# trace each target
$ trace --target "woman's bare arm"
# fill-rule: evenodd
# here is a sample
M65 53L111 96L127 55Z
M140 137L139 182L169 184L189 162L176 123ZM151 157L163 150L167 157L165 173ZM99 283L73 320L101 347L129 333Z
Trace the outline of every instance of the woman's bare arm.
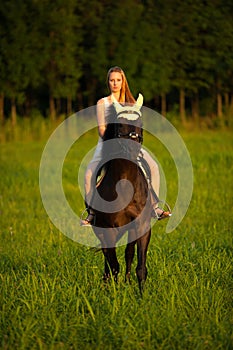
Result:
M105 118L105 111L104 100L102 97L97 103L97 120L99 136L102 138L103 138L106 129Z

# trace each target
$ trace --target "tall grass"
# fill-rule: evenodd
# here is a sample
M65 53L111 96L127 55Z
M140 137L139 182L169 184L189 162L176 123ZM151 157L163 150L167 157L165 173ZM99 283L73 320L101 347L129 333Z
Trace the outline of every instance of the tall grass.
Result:
M95 253L87 247L71 241L56 229L50 222L42 206L38 185L38 175L39 163L44 144L40 141L1 144L0 159L0 199L1 241L0 245L1 263L0 283L1 293L0 349L143 349L233 349L232 323L233 319L232 308L233 281L232 276L232 205L233 141L230 133L209 132L204 134L192 133L182 135L191 154L195 174L193 198L186 216L177 229L170 234L165 233L166 222L162 221L154 226L148 254L148 269L149 273L143 298L140 297L135 274L130 285L124 283L124 247L118 247L118 253L121 269L118 284L110 283L106 285L102 282L103 258L101 253ZM161 159L168 179L169 201L173 203L176 192L173 174L173 166L167 159L166 152L161 152ZM70 153L65 171L68 180L64 186L76 211L84 207L80 199L72 202L72 185L69 191L68 181L74 181L72 171L72 157ZM83 142L89 145L92 140L85 136ZM155 153L160 151L156 145ZM135 271L136 260L133 266Z

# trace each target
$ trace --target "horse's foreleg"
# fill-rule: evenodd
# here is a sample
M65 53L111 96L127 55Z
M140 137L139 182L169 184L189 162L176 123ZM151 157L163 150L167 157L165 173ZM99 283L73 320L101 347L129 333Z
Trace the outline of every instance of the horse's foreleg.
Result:
M135 245L136 241L133 242L129 243L128 243L126 248L125 251L125 255L126 269L125 278L125 282L130 282L131 265L132 265L133 260L135 252Z
M103 277L106 282L110 277L111 276L110 271L116 283L117 282L117 278L119 271L119 265L116 254L116 248L104 248L102 249L105 259L105 266L104 275Z
M139 286L140 292L142 292L144 283L146 281L147 275L146 258L148 246L150 240L151 234L151 230L149 230L144 236L140 237L137 241L137 254L138 262L136 270Z

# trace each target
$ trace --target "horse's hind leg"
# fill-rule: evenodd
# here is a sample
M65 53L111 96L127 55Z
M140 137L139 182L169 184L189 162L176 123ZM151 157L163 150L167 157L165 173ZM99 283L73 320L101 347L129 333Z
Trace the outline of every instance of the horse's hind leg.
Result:
M150 239L151 234L151 230L148 231L148 232L137 240L137 254L138 262L136 270L139 286L140 291L142 292L144 283L146 281L147 275L146 258L148 246Z
M133 260L135 252L135 247L136 241L135 241L127 244L127 246L125 250L125 258L126 266L125 281L128 282L126 281L130 282L131 267Z
M117 278L119 271L119 265L116 254L116 248L102 248L103 253L105 258L105 266L103 279L106 281L110 278L112 272L113 279L114 277L115 282L117 282ZM111 274L110 272L111 270Z

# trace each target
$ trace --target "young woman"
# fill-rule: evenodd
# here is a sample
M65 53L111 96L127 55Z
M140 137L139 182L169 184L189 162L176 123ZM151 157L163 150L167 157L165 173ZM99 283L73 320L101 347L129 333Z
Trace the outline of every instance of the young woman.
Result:
M120 67L115 66L110 69L107 74L107 82L110 93L107 97L101 98L97 103L97 118L99 138L98 143L93 158L87 168L85 175L85 197L86 203L90 204L92 195L92 189L95 185L94 180L92 177L101 159L101 155L103 139L102 139L104 135L110 114L110 108L112 104L112 94L118 102L125 103L125 102L134 104L135 100L129 88L125 74ZM158 197L159 194L160 178L158 165L152 158L147 151L142 148L143 157L147 162L150 168L152 177L152 186ZM166 212L157 207L152 214L152 216L162 219L171 216L170 212ZM81 226L90 226L94 218L94 210L89 209L87 218L81 221Z

